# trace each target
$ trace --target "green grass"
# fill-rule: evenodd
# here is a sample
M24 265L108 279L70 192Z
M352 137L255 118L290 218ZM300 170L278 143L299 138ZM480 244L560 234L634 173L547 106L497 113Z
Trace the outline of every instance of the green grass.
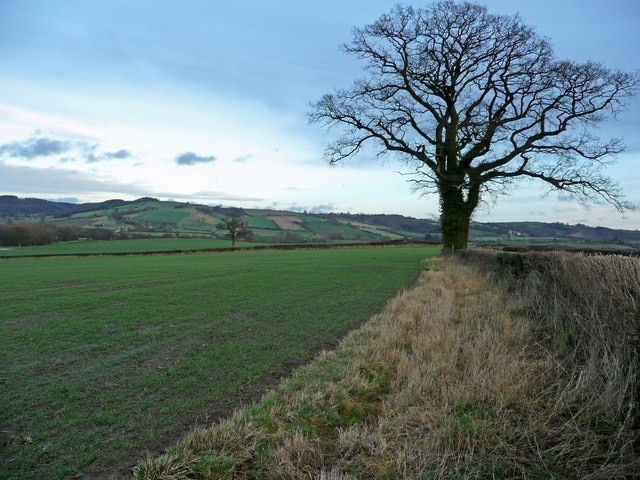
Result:
M153 223L158 223L175 224L192 214L188 210L172 208L163 208L161 209L153 210L141 213L132 217L132 221L140 222L141 221Z
M224 239L202 238L152 238L148 239L97 241L60 242L50 245L15 248L0 250L0 257L64 255L110 254L160 252L202 250L231 247L231 241ZM255 244L239 241L236 246L249 246Z
M583 240L568 241L570 240L539 237L535 237L525 236L521 237L515 236L511 237L487 236L472 235L469 242L479 244L489 244L509 246L530 247L540 246L553 247L559 249L565 248L590 249L606 249L627 250L632 249L635 247L614 243L595 242Z
M279 229L275 223L270 219L265 216L250 216L246 217L248 228L255 229L260 229L277 230Z
M3 366L0 384L0 424L9 444L0 451L0 478L66 478L117 464L132 453L140 455L147 445L167 444L188 427L182 423L198 414L204 418L208 406L230 397L287 361L297 358L317 345L344 332L376 311L399 289L413 282L425 258L438 254L438 247L388 247L285 251L251 251L176 255L24 258L4 259L1 264L0 362Z

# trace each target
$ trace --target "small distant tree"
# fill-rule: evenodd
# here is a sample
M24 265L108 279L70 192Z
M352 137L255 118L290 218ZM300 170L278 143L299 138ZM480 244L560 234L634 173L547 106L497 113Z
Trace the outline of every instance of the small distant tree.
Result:
M236 240L240 238L248 236L252 232L247 228L247 223L245 219L240 217L227 217L223 219L223 222L218 226L225 229L229 232L229 235L232 242L232 246L235 246Z

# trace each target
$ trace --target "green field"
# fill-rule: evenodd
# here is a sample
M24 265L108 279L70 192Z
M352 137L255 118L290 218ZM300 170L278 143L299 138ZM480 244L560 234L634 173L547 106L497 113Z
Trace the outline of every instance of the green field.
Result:
M320 221L315 219L310 219L303 222L304 227L313 232L318 234L327 235L330 239L333 235L338 238L367 238L370 240L381 240L381 237L370 232L355 228L345 223L337 222Z
M3 370L0 380L0 430L4 446L0 452L0 479L68 478L81 474L92 474L128 461L135 463L147 448L157 448L175 441L197 419L205 420L212 406L225 406L251 385L286 363L294 363L315 347L342 334L378 311L395 292L411 283L421 269L423 260L438 253L439 247L381 247L283 251L274 250L141 256L14 258L1 260L0 360Z
M168 252L206 250L231 247L231 241L226 239L200 238L152 238L148 239L97 241L58 242L50 245L0 249L0 257L33 256L66 255L106 255L138 253ZM250 246L255 244L247 242L238 241L236 246Z
M261 229L274 230L278 230L277 226L272 220L265 216L246 216L247 224L248 228L253 229Z

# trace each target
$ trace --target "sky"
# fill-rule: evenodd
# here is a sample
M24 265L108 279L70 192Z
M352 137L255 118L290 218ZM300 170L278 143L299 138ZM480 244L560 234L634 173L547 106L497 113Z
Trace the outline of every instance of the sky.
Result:
M438 198L412 192L406 173L409 167L395 160L360 157L330 167L322 156L325 148L339 133L307 121L311 103L338 88L347 88L364 73L360 62L339 47L350 40L352 28L365 26L391 10L397 2L380 0L153 0L0 0L0 194L72 202L91 202L117 198L131 200L145 196L193 203L316 212L386 213L425 218L438 218ZM596 60L613 69L640 71L640 2L633 0L485 0L490 13L520 15L525 22L550 39L558 57L578 61ZM478 221L543 221L640 230L640 99L636 98L625 112L601 125L596 133L604 138L622 138L627 149L607 171L623 187L628 201L639 208L621 214L608 205L579 202L534 183L521 183L510 193L480 207L473 218ZM427 3L402 2L419 8Z

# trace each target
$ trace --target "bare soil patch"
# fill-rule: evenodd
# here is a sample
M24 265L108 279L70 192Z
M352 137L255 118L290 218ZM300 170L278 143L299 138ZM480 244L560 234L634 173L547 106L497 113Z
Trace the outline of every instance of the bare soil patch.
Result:
M269 216L268 218L274 222L282 230L303 231L307 230L301 225L302 221L301 219L295 216Z

